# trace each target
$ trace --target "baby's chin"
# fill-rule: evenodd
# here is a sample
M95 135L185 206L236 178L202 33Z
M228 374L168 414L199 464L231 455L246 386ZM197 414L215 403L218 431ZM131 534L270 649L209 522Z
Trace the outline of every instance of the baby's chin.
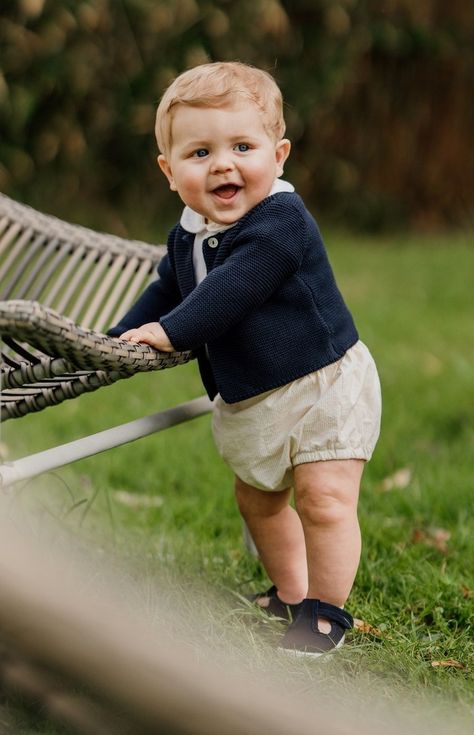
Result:
M239 221L240 220L242 216L237 217L239 218L229 218L225 220L220 220L211 219L205 216L205 220L206 224L210 225L214 225L224 227L232 225Z
M232 225L239 221L242 218L243 214L239 213L239 216L234 216L236 215L229 213L226 217L225 213L222 217L215 218L205 213L201 213L207 225L214 225L224 227Z

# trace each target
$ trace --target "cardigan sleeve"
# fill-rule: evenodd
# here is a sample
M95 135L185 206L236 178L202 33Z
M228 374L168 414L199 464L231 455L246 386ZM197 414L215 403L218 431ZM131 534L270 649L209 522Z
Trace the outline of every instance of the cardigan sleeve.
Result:
M118 324L108 330L107 335L117 337L127 330L138 327L148 322L157 321L165 314L172 310L180 302L181 297L174 273L170 263L168 253L160 261L157 269L159 278L150 284L127 313L120 320Z
M223 263L211 270L203 281L174 309L159 320L174 347L179 350L196 349L220 336L244 318L247 314L267 301L283 282L297 271L302 260L306 241L305 234L307 230L301 213L293 207L282 217L277 203L267 208L266 217L252 217L237 236L232 253Z

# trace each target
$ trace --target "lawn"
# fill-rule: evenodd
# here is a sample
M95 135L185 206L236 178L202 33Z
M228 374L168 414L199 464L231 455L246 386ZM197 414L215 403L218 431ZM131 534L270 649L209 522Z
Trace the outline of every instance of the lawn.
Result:
M361 690L389 703L416 692L416 699L441 712L454 712L474 724L474 501L474 358L472 285L474 278L474 241L470 235L356 237L334 232L326 237L337 279L355 316L362 339L368 344L379 366L384 400L382 435L374 457L365 470L360 508L364 544L362 562L347 608L361 621L341 653L327 667L295 661L276 667L275 675L290 677L301 692L357 681ZM187 590L182 612L190 611L188 595L199 588L220 599L202 613L212 618L201 636L212 645L212 639L245 641L246 667L261 674L272 664L271 649L280 634L279 623L264 625L233 594L262 588L267 582L258 564L243 548L240 522L233 502L231 473L216 456L208 416L54 472L17 490L18 503L27 508L32 529L37 531L45 516L56 518L71 534L105 550L133 571L148 600L165 576L170 582L169 598L180 601ZM203 393L195 363L157 374L142 375L2 427L2 448L11 458L168 407ZM191 635L184 623L177 635Z

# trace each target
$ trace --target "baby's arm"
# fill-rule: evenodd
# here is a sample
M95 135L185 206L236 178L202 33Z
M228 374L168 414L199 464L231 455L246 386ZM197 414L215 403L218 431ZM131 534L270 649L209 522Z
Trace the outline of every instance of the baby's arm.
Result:
M139 342L148 344L156 349L166 352L171 352L175 351L166 333L159 322L149 322L137 328L131 329L120 335L120 338L132 342L137 343Z
M176 350L195 350L214 341L245 318L250 313L260 308L285 281L295 274L300 266L309 238L309 229L301 213L293 206L288 206L284 217L281 216L282 202L273 202L271 196L267 208L271 211L266 218L256 216L246 224L244 231L235 237L233 251L222 263L210 270L206 277L172 310L160 317L160 322Z

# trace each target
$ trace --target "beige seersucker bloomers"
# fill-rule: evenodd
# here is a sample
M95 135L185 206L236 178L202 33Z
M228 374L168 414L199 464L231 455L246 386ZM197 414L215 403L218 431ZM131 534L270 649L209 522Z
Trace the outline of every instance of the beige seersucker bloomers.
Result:
M376 367L370 352L359 340L339 361L281 387L238 403L226 404L219 395L214 402L213 431L217 448L224 460L243 481L262 490L277 491L293 486L293 469L295 465L316 461L353 458L369 460L372 454L380 432L381 408L381 391Z

